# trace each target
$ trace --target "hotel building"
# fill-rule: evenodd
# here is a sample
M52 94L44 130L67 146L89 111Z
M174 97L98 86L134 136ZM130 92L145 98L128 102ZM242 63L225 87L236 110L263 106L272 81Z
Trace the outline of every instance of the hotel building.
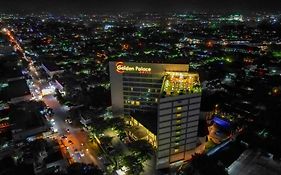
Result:
M198 74L188 72L190 67L186 64L172 64L150 63L116 62L109 62L113 116L123 116L131 126L128 132L131 137L135 139L147 139L157 149L156 154L156 165L157 169L169 167L171 164L185 159L187 151L194 149L196 145L201 96L201 88Z

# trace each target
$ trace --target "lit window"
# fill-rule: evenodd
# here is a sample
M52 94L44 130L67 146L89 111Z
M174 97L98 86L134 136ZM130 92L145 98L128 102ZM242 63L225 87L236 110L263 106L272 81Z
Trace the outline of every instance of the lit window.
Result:
M175 145L179 145L179 142L175 142Z
M159 99L155 98L155 102L158 102L158 100Z
M177 116L178 117L179 117L183 114L180 113L175 115Z
M176 120L176 123L180 123L182 121L180 120Z
M176 140L179 140L180 138L181 137L176 137Z
M178 131L177 130L176 134L180 134L182 132Z
M182 107L178 107L175 109L180 110L182 109Z
M131 105L134 105L135 103L135 101L131 101Z
M140 105L140 101L136 101L136 105L139 106Z
M151 92L151 89L148 89L148 92Z
M175 153L179 151L179 149L175 149L174 151Z
M132 92L134 90L132 86L131 89Z

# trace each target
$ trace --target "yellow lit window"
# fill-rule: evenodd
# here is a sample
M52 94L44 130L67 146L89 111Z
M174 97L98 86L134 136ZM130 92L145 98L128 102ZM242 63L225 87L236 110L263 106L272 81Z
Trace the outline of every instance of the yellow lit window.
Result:
M179 117L183 114L180 113L175 115L177 116L178 117Z
M182 107L178 107L175 109L180 110L182 109Z
M176 137L176 140L179 140L180 138L181 137Z
M179 149L175 149L174 151L175 153L179 151Z
M155 102L158 102L158 100L159 99L155 98Z
M140 101L136 101L136 105L139 106L140 105Z
M131 101L131 105L134 105L135 103L135 101Z
M180 134L182 132L178 131L177 130L176 134Z
M179 142L175 142L175 145L179 145Z
M132 86L131 89L132 92L134 90Z
M151 92L151 89L148 89L148 92Z
M180 123L182 121L180 120L176 120L176 123Z

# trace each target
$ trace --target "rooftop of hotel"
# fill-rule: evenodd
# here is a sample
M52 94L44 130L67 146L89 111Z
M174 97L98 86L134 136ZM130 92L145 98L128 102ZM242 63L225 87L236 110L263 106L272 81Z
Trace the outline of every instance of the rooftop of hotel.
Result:
M166 74L164 78L161 90L162 97L171 96L175 96L179 95L197 93L201 93L201 89L200 85L199 76L197 73L179 72L166 72Z

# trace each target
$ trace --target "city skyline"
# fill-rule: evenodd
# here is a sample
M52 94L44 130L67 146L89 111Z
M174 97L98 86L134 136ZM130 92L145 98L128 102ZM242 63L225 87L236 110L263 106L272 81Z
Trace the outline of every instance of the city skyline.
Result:
M211 9L216 6L217 12L170 12L188 2L195 6L195 0L174 2L165 0L159 5L147 0L128 3L114 3L110 0L100 1L99 14L93 7L96 1L89 3L85 2L59 0L23 2L17 0L12 2L6 1L0 6L8 11L12 5L11 13L0 13L0 175L165 175L169 174L174 175L279 175L281 171L281 116L281 14L276 11L260 13L239 13L233 5L231 13L221 13L231 5L198 0L201 9ZM237 0L236 5L253 12L247 3ZM135 13L133 6L145 11ZM261 2L256 4L252 9L263 6ZM132 12L122 10L130 8ZM153 10L161 12L148 12Z
M4 1L2 0L0 10L1 12L12 13L39 13L43 12L60 13L72 14L75 13L87 13L116 12L139 12L144 11L167 12L183 11L216 12L221 12L221 13L237 11L237 12L246 13L266 11L272 12L281 11L281 2L274 0L263 1L259 0L260 1L249 0L245 2L244 0L229 1L219 0L179 0L175 1L171 0L162 0L161 2L153 0L145 0L141 1L133 0L123 0L119 1L111 0L106 0L102 1L96 0L74 0L70 1L64 0L58 0L56 1L52 0L48 1L42 0L34 0L22 1L18 0L10 1Z

